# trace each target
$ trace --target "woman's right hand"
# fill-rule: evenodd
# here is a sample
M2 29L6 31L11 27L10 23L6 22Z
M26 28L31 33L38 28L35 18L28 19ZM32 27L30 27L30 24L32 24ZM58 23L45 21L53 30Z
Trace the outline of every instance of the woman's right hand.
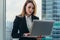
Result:
M32 38L36 38L37 40L41 40L41 36L32 36ZM24 33L23 36L28 37L32 34L29 33Z
M30 36L30 33L24 33L23 36Z

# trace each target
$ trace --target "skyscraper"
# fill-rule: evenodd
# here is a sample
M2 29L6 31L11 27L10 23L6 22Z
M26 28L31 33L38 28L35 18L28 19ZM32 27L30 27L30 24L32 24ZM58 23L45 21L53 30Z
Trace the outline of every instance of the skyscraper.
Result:
M54 20L55 22L54 23L52 35L54 35L51 37L55 39L53 40L60 40L60 0L42 0L42 19L49 20Z

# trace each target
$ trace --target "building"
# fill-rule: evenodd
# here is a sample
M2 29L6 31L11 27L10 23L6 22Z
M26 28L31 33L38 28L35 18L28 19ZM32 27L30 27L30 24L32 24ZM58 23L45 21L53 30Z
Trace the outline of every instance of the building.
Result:
M52 39L55 40L60 40L60 0L42 0L42 19L47 20L54 20L55 22L54 23L52 35Z

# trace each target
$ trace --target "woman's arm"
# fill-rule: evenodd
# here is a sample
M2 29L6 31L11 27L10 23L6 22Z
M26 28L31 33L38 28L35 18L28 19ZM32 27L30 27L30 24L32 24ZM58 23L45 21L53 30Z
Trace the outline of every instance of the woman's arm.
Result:
M12 32L11 34L12 38L19 38L18 27L19 29L19 21L18 17L16 17L13 23L13 27Z

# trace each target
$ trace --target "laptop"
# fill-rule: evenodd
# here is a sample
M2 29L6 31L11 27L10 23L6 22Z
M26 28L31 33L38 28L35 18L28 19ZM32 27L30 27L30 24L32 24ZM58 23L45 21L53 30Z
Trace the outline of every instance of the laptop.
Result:
M31 32L31 35L27 37L34 37L35 35L35 37L40 35L45 36L47 36L51 34L53 26L54 21L44 20L34 20L33 23L32 28L30 34Z

